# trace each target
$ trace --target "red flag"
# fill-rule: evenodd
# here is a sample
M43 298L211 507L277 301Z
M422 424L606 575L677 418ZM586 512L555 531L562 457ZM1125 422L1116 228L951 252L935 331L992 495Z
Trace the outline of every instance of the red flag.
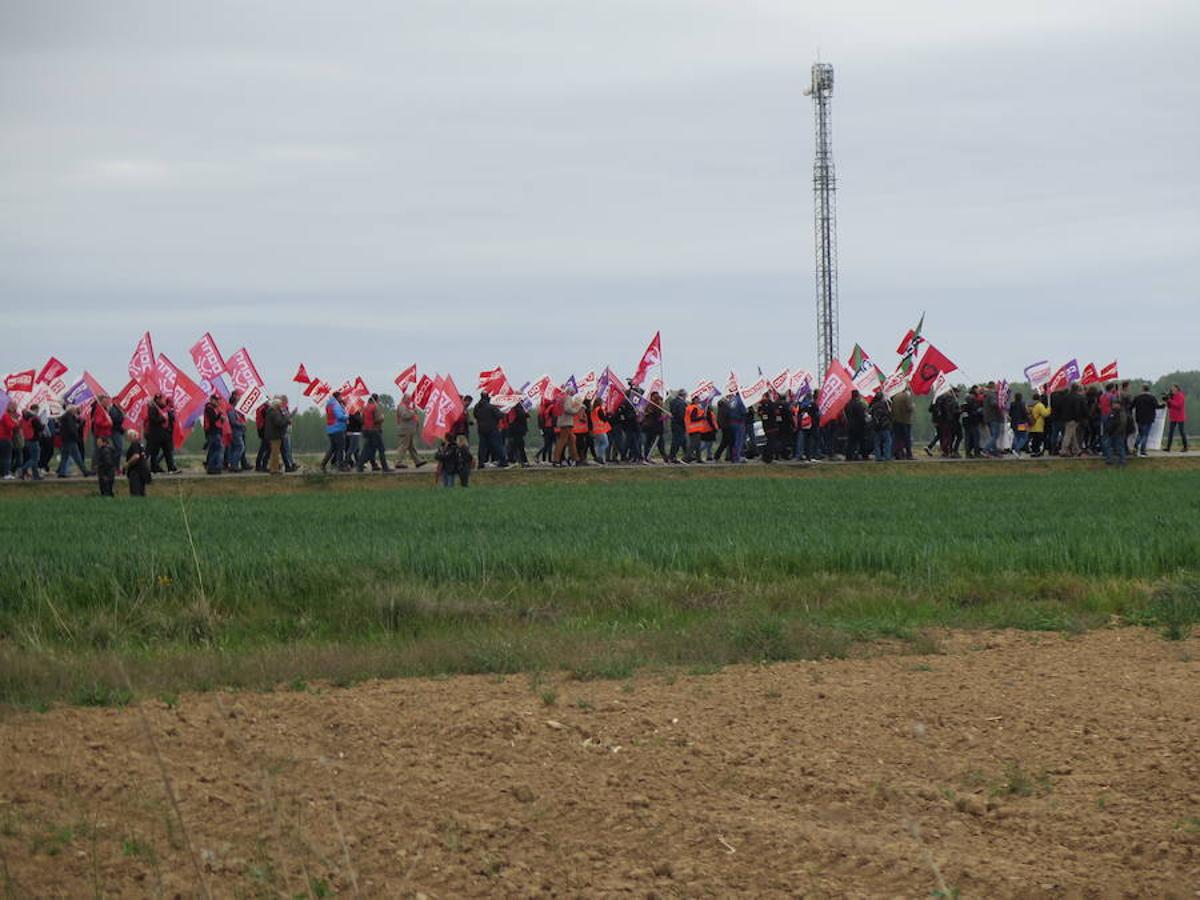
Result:
M83 378L85 383L91 391L94 398L98 398L101 396L109 396L107 392L89 372L85 371Z
M233 387L244 393L253 387L262 387L264 382L253 363L247 350L243 347L239 349L226 360L227 367Z
M172 396L175 386L178 370L170 360L160 354L155 363L155 375L156 383L151 387L149 375L141 382L148 394L161 393L166 397Z
M447 433L463 412L463 404L457 388L449 375L444 378L439 378L432 389L422 436L426 443L432 444Z
M649 371L653 366L660 365L662 356L660 331L656 333L642 356L632 380L633 385L638 386L642 385Z
M32 392L35 378L35 370L31 369L21 372L11 374L6 377L4 382L5 390L9 392Z
M186 439L197 415L202 409L207 399L202 389L167 357L160 354L156 364L156 369L164 384L162 391L171 397L176 416L174 438L175 447L180 447ZM171 386L168 392L165 383L169 380Z
M478 389L488 393L493 396L511 392L511 387L502 367L498 367L492 370L487 370L479 372Z
M167 391L171 389L161 383L150 334L147 330L138 342L128 365L128 373L131 378L139 383L147 393L152 395L161 391Z
M910 384L914 395L926 395L931 389L939 374L953 372L958 368L952 361L933 346L929 344L910 377Z
M395 377L394 382L403 395L408 387L417 381L417 368L416 364L412 364Z
M149 397L141 386L135 380L131 379L113 399L114 403L124 412L126 418L131 424L136 423L140 428L144 423Z
M1072 359L1057 370L1047 386L1047 390L1052 393L1066 389L1072 384L1080 380L1080 374L1077 359Z
M619 377L610 367L606 367L598 382L597 395L602 402L605 413L609 415L613 415L625 400L627 395Z
M1116 359L1099 371L1098 380L1104 382L1114 381L1120 377L1119 375L1117 362Z
M358 376L351 388L350 393L355 396L364 397L369 396L371 392L364 381L361 376Z
M210 380L217 377L226 370L226 364L210 333L205 333L189 350L196 368L203 379Z
M35 381L38 384L48 384L59 378L68 371L68 367L56 358L51 356L39 373Z
M1088 363L1084 368L1080 381L1082 385L1087 386L1099 382L1101 379L1093 363Z
M297 372L292 379L294 383L310 384L312 380L308 374L303 363L301 363Z
M419 409L424 409L434 386L434 380L430 379L428 375L422 375L414 390L413 399L414 405Z
M332 387L326 382L318 378L314 378L308 385L303 392L305 396L309 397L317 406L321 406L329 395Z
M854 388L852 375L841 362L835 359L829 365L824 383L820 389L819 400L820 424L823 426L837 419L849 401Z

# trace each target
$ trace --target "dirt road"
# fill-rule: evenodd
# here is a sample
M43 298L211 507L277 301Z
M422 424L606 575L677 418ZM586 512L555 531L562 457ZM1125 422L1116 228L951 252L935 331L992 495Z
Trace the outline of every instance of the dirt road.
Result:
M7 888L16 895L196 895L201 876L216 896L351 894L425 897L632 894L643 896L928 896L941 889L964 896L1197 896L1200 883L1200 639L1171 644L1153 633L1125 628L1081 636L982 633L943 635L941 653L739 668L708 675L645 673L630 682L474 677L257 693L207 694L147 701L141 709L64 709L0 719L0 837ZM177 795L182 828L163 787L160 757ZM152 751L143 726L149 725L160 753Z

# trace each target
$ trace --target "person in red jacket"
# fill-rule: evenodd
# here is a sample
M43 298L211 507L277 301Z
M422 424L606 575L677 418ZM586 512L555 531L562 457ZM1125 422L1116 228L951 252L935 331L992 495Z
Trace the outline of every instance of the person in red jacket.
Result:
M89 422L93 440L93 470L95 466L95 459L99 438L105 438L111 440L113 436L113 423L110 412L111 398L101 394L92 405L89 415Z
M1182 452L1188 452L1188 441L1185 429L1186 419L1186 398L1179 384L1174 384L1165 399L1168 414L1169 428L1166 447L1166 452L1170 452L1174 435L1178 430L1182 443Z
M552 400L543 399L538 408L538 423L543 439L543 445L537 456L537 462L542 463L551 463L556 436L555 419Z
M358 460L357 471L363 473L365 466L369 463L373 472L376 468L376 456L383 472L388 473L390 469L386 459L383 437L383 417L379 408L379 399L377 394L371 394L363 410L363 435L365 447Z
M13 465L14 439L15 433L19 427L17 410L15 402L10 402L4 412L0 416L0 477L4 480L14 480Z

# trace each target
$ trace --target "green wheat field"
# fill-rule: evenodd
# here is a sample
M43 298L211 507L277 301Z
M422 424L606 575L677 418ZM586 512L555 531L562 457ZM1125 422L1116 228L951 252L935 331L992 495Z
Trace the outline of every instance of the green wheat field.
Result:
M1116 622L1151 625L1177 635L1200 617L1200 465L1182 461L1113 469L1071 464L844 466L805 470L482 473L468 490L433 489L429 479L306 477L277 482L156 480L147 501L93 498L90 485L15 488L0 498L0 704L27 707L54 703L115 704L139 694L228 687L268 689L315 680L344 684L371 677L567 670L582 678L627 677L637 669L671 667L708 671L730 663L844 656L883 640L927 648L935 629L1012 627L1071 633Z

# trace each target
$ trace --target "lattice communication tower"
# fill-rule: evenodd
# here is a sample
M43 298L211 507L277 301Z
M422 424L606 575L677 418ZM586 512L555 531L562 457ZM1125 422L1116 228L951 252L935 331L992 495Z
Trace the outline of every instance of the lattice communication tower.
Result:
M839 357L836 210L835 200L836 180L832 148L830 117L834 78L832 65L817 62L811 68L811 85L804 93L813 98L815 121L815 153L813 174L815 250L816 258L817 342L818 379L822 384L828 364Z

